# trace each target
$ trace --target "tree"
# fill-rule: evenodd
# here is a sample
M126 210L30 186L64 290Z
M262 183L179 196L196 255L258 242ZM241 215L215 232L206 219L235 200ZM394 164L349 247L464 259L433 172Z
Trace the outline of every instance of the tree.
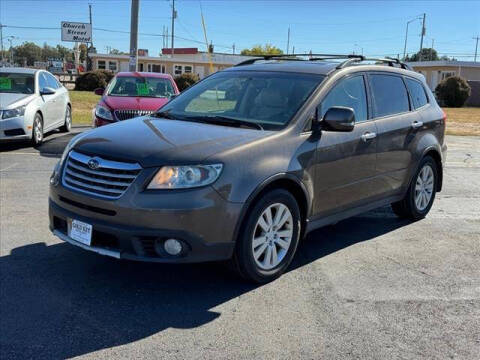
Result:
M35 61L42 61L42 48L32 42L24 42L23 44L15 47L14 50L14 59L16 63L24 64L23 63L25 59L28 66L33 66Z
M423 48L423 49L410 57L406 57L406 61L413 61L411 62L420 61L435 61L439 60L438 54L436 50L431 48Z
M452 76L454 77L449 77L441 81L436 87L435 92L437 96L446 106L451 107L459 107L463 106L466 101L471 93L471 89L469 85L465 79L457 76Z
M121 51L117 49L111 49L109 53L115 55L128 55L128 53Z
M68 48L61 45L57 45L56 48L59 58L63 59L67 61L73 61L74 56L73 55L73 50Z
M279 55L284 54L282 50L270 44L266 44L265 46L259 45L255 45L250 49L245 49L241 51L241 55L262 55L266 54L273 55Z
M79 45L80 55L80 62L84 62L86 60L87 54L87 45L83 43Z

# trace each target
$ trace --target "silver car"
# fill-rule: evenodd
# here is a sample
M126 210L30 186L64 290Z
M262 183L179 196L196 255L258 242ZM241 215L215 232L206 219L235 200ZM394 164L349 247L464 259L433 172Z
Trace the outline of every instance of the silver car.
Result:
M0 141L15 140L31 140L36 147L42 143L44 134L52 130L59 128L67 133L71 128L71 104L68 91L51 73L43 70L23 68L0 68Z

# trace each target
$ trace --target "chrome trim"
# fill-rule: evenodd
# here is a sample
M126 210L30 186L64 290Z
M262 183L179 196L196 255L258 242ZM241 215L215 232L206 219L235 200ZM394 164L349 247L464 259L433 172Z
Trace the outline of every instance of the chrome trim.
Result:
M126 163L117 161L107 160L97 156L90 156L79 153L75 151L71 151L66 159L62 174L62 185L67 188L83 193L109 199L116 199L122 196L128 189L135 180L142 168L139 164ZM99 165L93 169L89 165L89 164L93 159ZM134 172L129 174L121 173L123 172Z
M125 109L121 109L119 110L115 110L114 113L116 119L120 121L127 120L137 117L148 115L152 114L155 111L145 110Z
M76 241L73 239L57 230L53 230L53 234L62 240L69 243L73 245L89 251L95 252L99 254L120 259L121 257L121 253L117 251L109 250L102 248L91 246L86 245Z

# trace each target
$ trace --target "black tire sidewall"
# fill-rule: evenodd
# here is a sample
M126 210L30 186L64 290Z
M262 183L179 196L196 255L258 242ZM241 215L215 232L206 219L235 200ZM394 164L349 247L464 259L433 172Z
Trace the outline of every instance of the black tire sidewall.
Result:
M65 132L69 132L71 130L72 122L72 117L71 110L70 106L67 105L65 116L65 123L63 127L63 129ZM67 121L67 114L69 114L70 122Z
M33 122L32 131L32 141L35 146L38 146L42 144L43 140L43 124L42 117L37 113L34 118ZM41 130L41 138L39 139L36 138L36 127L39 126L40 126Z
M244 277L259 283L263 283L271 281L280 276L289 266L295 254L297 246L299 241L301 228L301 217L299 208L295 199L288 191L279 189L265 194L254 206L244 224L236 249L236 254L240 269ZM290 248L282 261L274 268L269 270L265 270L258 267L253 257L252 246L253 233L258 219L266 208L275 203L281 203L289 208L293 219L293 233Z
M424 218L430 210L433 204L435 198L438 180L438 171L436 163L434 159L429 156L425 156L422 160L413 178L411 183L407 200L410 211L413 218L418 219ZM415 201L415 190L416 182L420 172L427 163L430 166L433 172L434 176L434 182L432 196L427 207L421 211L417 208Z

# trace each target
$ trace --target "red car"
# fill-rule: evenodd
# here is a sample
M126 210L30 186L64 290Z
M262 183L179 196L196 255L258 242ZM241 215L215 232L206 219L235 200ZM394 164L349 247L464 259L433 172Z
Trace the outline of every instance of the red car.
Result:
M140 72L119 72L111 81L104 90L100 88L95 90L95 94L99 95L103 95L96 107L93 116L93 123L94 127L98 127L119 121L130 119L135 117L147 115L155 111L168 102L171 97L179 93L178 89L172 77L168 74Z

